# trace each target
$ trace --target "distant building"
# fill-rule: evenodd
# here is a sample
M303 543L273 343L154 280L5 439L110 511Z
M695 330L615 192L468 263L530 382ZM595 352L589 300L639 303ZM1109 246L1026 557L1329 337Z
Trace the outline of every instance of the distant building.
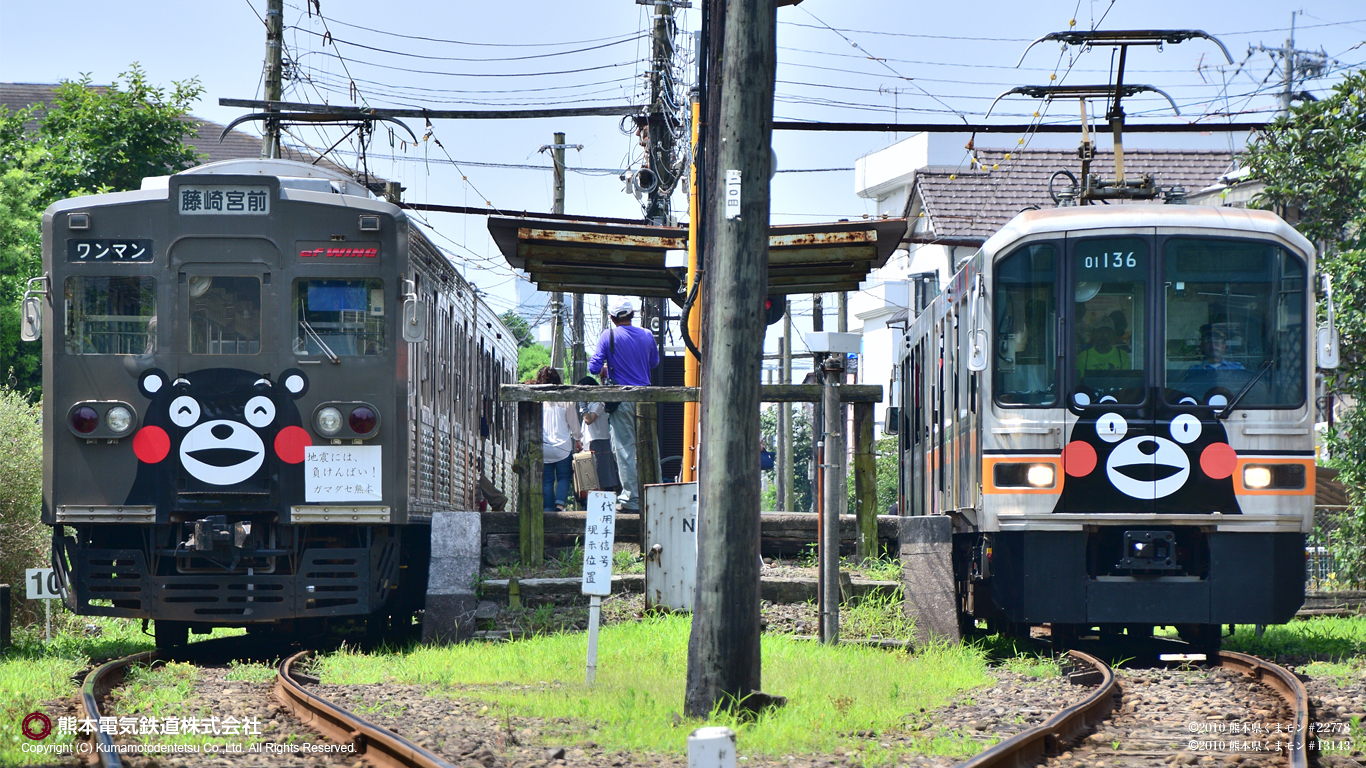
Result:
M863 290L850 296L851 331L864 333L859 382L882 385L890 395L896 343L913 318L917 283L922 294L928 287L928 276L939 276L933 292L993 234L1023 210L1055 207L1048 185L1056 174L1055 190L1072 183L1061 171L1080 177L1080 161L1073 149L1030 149L968 148L970 134L920 133L855 161L855 193L876 202L878 215L907 218L910 223L901 248L862 285ZM1125 174L1131 177L1153 174L1159 187L1181 186L1191 195L1216 185L1234 166L1234 154L1227 150L1125 149ZM1113 177L1113 153L1096 150L1091 172L1107 177ZM875 418L880 431L885 417L885 405L878 405ZM1161 202L1138 201L1124 204L1157 204Z

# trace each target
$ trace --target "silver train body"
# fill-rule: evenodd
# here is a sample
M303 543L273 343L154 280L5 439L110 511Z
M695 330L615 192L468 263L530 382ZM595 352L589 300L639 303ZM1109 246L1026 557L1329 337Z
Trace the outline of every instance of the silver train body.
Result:
M897 379L904 514L950 518L958 619L964 628L982 621L1004 627L1051 624L1057 634L1091 628L1177 626L1186 635L1217 643L1219 624L1287 622L1304 601L1305 537L1312 527L1314 496L1314 249L1309 241L1272 213L1225 208L1127 205L1023 212L988 240L914 322L899 345Z

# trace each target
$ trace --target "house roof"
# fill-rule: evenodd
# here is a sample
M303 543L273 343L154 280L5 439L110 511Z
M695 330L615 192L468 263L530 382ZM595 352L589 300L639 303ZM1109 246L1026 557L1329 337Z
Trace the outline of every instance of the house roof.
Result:
M219 140L225 126L191 115L181 118L195 125L197 133L187 141L202 156L204 164L233 159L260 158L262 139L234 129ZM57 84L0 83L0 105L14 112L34 104L41 104L44 109L54 101ZM312 163L316 156L288 146L281 146L282 159ZM356 172L325 159L318 164L355 178ZM25 122L25 129L36 130L37 120ZM97 91L105 91L105 86L90 86ZM371 181L383 181L372 176Z
M907 213L913 224L922 216L928 219L927 225L913 226L907 238L912 242L930 242L954 245L980 245L1021 211L1035 207L1051 209L1055 205L1049 193L1049 179L1061 169L1080 177L1080 161L1072 149L1015 150L980 148L975 151L978 162L970 169L930 166L917 170ZM1232 165L1234 154L1225 150L1125 149L1125 175L1131 177L1153 174L1158 186L1181 186L1191 193L1214 184ZM1096 151L1091 172L1108 177L1113 177L1113 152ZM1134 201L1121 204L1160 204L1160 201ZM1060 177L1057 187L1065 186L1071 181Z

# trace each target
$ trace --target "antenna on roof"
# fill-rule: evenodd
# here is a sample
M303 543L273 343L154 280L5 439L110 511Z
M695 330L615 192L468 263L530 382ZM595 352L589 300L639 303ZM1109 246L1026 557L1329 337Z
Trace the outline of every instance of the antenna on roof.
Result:
M1181 114L1175 102L1166 92L1149 85L1126 85L1123 81L1128 47L1132 45L1161 46L1197 38L1207 39L1217 44L1231 65L1233 59L1221 41L1200 30L1131 30L1103 31L1095 30L1050 33L1031 43L1022 55L1017 67L1032 48L1040 42L1057 41L1067 45L1087 46L1105 45L1120 48L1114 84L1084 85L1029 86L1013 88L998 96L987 112L987 116L1001 98L1016 94L1048 100L1059 98L1076 98L1080 102L1082 141L1077 153L1082 162L1081 181L1053 196L1060 205L1088 203L1095 200L1121 200L1152 199L1162 196L1166 202L1178 202L1184 198L1185 191L1178 187L1160 188L1150 173L1136 179L1126 178L1122 139L1125 115L1121 105L1123 98L1145 92L1158 93L1168 100L1176 114ZM1113 133L1115 179L1107 180L1089 172L1094 155L1094 146L1091 140L1086 105L1087 98L1103 98L1111 104L1106 116Z

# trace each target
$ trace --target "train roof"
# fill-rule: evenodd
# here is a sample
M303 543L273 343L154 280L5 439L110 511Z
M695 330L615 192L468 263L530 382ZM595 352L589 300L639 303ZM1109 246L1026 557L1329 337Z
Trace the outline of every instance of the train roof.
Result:
M989 257L1024 236L1042 233L1133 227L1169 228L1239 231L1276 236L1309 254L1315 252L1312 243L1277 215L1268 211L1241 208L1181 205L1146 206L1080 206L1024 211L1015 217L985 242L982 249Z
M246 158L226 160L202 165L180 172L176 175L251 175L272 176L280 179L280 187L321 192L329 192L366 198L372 197L371 193L363 184L338 171L320 166L291 160ZM144 177L141 189L164 189L168 187L171 176Z

